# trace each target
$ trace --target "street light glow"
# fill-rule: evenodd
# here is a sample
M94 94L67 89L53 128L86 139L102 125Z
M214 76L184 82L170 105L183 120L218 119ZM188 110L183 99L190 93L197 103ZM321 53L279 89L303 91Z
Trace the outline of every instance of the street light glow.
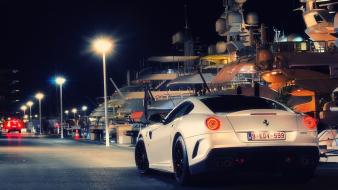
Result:
M99 54L106 54L112 51L114 47L114 43L112 39L108 37L102 36L93 40L92 45L93 51Z
M55 84L62 85L66 82L66 79L63 77L56 77L55 82L57 83Z
M34 103L32 101L28 101L26 104L27 106L32 107Z
M73 112L71 113L75 113L73 114L77 113L77 109L75 108L74 107L71 111Z
M20 111L21 110L25 112L27 110L27 106L25 105L23 105L20 107Z
M40 92L38 92L35 96L36 99L41 100L44 98L44 94Z
M64 113L68 115L69 114L69 110L65 110L65 112Z
M82 105L82 111L87 111L88 107L84 105L83 107Z

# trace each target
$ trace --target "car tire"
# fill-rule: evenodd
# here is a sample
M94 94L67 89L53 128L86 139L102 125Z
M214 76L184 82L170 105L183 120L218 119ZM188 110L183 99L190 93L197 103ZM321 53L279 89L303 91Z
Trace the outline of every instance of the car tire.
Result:
M149 163L147 155L145 146L144 142L145 141L141 138L140 137L135 147L135 162L139 173L141 174L145 174L149 173Z
M179 184L184 185L188 184L190 182L191 176L189 168L188 158L185 144L183 139L182 136L179 136L175 141L174 143L172 155L173 157L173 163L175 179Z

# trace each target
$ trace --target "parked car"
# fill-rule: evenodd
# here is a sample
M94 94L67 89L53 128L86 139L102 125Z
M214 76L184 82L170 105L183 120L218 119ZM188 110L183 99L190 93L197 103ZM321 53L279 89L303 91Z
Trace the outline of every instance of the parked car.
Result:
M309 116L296 113L280 103L266 98L237 95L224 95L220 96L191 97L185 100L172 110L164 119L159 115L151 115L150 120L154 123L140 131L135 149L135 161L139 172L143 174L151 169L155 169L174 173L177 182L181 184L187 183L195 174L214 173L230 173L235 170L239 171L243 169L257 170L280 171L286 177L303 181L311 178L319 161L319 155L316 126L317 120Z
M19 119L14 118L10 118L4 122L3 125L2 129L3 131L7 131L8 133L16 131L20 133L21 133L21 131L24 127L25 125L23 121Z

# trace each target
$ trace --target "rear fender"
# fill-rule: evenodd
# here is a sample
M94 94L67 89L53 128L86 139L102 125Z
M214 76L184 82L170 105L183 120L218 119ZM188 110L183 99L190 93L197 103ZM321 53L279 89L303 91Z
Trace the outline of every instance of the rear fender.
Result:
M303 118L306 117L307 117L307 115L301 114L297 114L298 131L299 130L301 132L317 132L317 127L313 128L312 129L305 126L304 123Z
M176 129L184 138L188 138L194 136L213 133L226 132L233 132L233 129L230 123L226 117L220 117L216 115L206 114L189 114L189 115L182 117L178 122L177 129ZM213 117L219 120L221 125L220 129L215 130L211 130L206 127L206 119L210 117Z

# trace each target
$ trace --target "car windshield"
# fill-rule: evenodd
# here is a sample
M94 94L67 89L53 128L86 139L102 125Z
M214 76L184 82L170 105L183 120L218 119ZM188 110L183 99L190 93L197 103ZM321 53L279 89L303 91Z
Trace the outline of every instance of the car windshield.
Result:
M206 98L201 100L210 110L216 113L225 113L254 109L276 109L286 111L290 111L287 107L280 104L276 102L266 99L258 97L240 96L232 95L234 96L222 96Z

